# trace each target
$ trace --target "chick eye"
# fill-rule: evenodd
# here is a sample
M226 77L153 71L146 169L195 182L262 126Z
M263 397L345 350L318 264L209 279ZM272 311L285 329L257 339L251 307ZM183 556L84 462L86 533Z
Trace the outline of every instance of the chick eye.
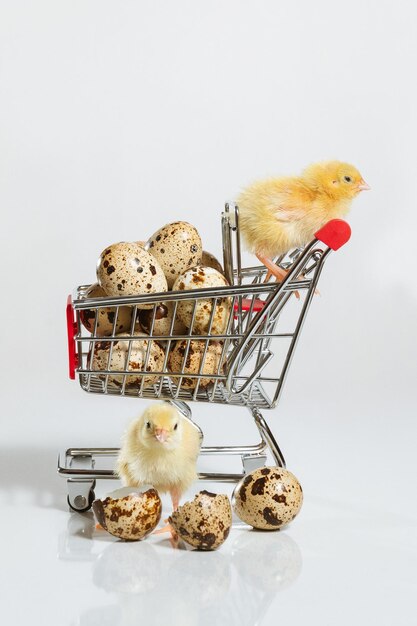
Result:
M177 422L174 426L174 430L177 430L178 426L178 424Z
M149 429L150 429L151 425L149 421L147 421L146 424L146 428Z
M352 180L351 177L347 176L344 176L344 180L349 183Z

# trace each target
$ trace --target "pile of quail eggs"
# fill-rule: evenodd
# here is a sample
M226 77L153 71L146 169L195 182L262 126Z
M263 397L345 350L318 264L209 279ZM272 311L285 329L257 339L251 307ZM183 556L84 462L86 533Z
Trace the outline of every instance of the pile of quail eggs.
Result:
M256 529L267 531L280 530L295 518L302 506L303 494L300 483L292 473L281 467L261 467L244 476L234 489L231 503L227 495L212 493L204 490L196 494L193 500L186 503L171 514L168 521L176 535L194 549L205 551L218 549L228 537L232 524L232 510L242 521ZM126 541L137 541L143 539L152 533L158 524L161 516L162 502L155 488L142 493L136 493L117 499L96 500L93 504L93 510L100 525L111 534Z
M158 376L151 376L152 372L161 372L165 363L172 374L183 372L181 377L171 377L174 382L181 380L184 389L194 389L198 380L192 375L200 372L205 375L215 374L221 365L222 341L213 339L208 342L196 339L171 341L169 354L166 359L166 344L161 338L168 336L173 337L188 334L190 328L192 335L221 335L225 333L231 310L231 298L219 297L213 302L212 298L193 300L180 300L176 307L172 300L149 303L139 297L135 302L136 309L132 306L109 307L96 305L81 311L80 319L85 328L97 337L120 337L119 341L96 341L90 357L91 369L95 371L111 370L139 372L147 371L151 374L145 377L133 374L126 377L120 374L109 377L109 383L121 388L123 383L127 389L149 386L157 382ZM203 250L201 238L196 228L187 222L181 221L165 225L154 233L146 242L120 242L107 246L101 253L97 263L97 283L91 285L85 294L86 299L127 296L144 296L171 291L177 292L212 287L223 287L228 285L221 264L213 255ZM210 384L213 380L208 377L200 379L201 389ZM123 339L133 332L135 341ZM149 341L149 336L159 337L160 341ZM132 320L132 310L136 310L135 320Z

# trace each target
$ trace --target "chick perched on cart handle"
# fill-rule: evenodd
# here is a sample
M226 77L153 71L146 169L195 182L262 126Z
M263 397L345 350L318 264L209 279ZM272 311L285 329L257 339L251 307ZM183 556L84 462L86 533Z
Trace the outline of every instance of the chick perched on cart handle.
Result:
M284 279L287 273L272 261L273 257L280 255L295 247L302 247L312 240L315 233L328 221L335 218L341 218L348 213L352 200L363 190L371 189L356 168L349 164L338 161L329 161L311 165L304 170L301 176L292 176L272 178L254 183L243 191L237 199L240 229L248 249L253 252L270 273L280 281Z
M144 412L129 425L120 451L117 463L117 473L125 486L140 487L145 484L151 484L157 491L170 493L174 511L178 508L181 496L197 478L196 464L201 444L201 431L182 415L174 405L166 402L158 402L147 407Z

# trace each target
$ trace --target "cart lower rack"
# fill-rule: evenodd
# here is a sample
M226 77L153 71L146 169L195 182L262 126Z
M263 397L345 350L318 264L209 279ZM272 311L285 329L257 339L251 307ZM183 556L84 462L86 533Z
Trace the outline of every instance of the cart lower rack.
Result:
M81 388L90 393L169 401L175 404L187 419L191 419L190 401L247 407L260 434L260 442L250 446L230 446L202 447L201 454L236 454L241 456L244 474L264 464L268 447L277 465L285 466L284 458L270 429L260 410L274 408L278 403L293 355L325 261L332 250L336 250L347 242L350 236L350 227L343 220L333 220L327 223L304 249L295 249L275 260L288 273L281 283L266 281L266 267L241 267L238 207L227 205L222 217L222 233L224 257L224 272L230 286L133 296L93 298L87 296L88 285L79 287L73 297L68 297L67 316L70 379L78 377ZM58 472L68 479L68 501L71 508L78 511L88 510L93 502L95 481L101 478L117 478L113 470L118 448L69 448L58 458ZM234 481L240 479L243 474L212 473L199 475L203 480ZM98 322L104 314L113 325L104 337ZM178 331L175 323L180 312L183 320L187 311L187 329ZM138 321L146 310L146 335ZM127 319L129 328L120 334L120 319ZM169 314L169 320L162 331L158 320ZM203 313L205 321L204 329L196 323ZM102 467L103 461L112 462L111 469Z

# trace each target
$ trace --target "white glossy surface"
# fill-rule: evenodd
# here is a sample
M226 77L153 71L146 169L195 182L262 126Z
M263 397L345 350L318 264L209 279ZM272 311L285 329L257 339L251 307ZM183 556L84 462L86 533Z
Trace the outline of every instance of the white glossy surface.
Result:
M339 491L336 480L322 462L310 469L310 480L304 480L305 503L297 519L282 532L256 532L236 521L228 539L216 552L204 553L190 550L183 544L175 551L165 536L153 536L138 543L124 543L97 529L91 512L81 515L65 510L65 481L54 477L49 468L29 485L19 484L17 472L8 489L2 484L0 532L2 537L1 591L4 596L2 615L8 617L4 623L75 626L132 626L138 622L153 625L168 623L183 626L220 624L242 626L284 624L333 624L344 625L377 623L383 626L407 626L413 623L417 560L415 493L403 494L401 486L407 478L399 459L396 464L386 464L378 469L378 483L372 485L361 469L361 462L351 466L350 480ZM230 494L232 485L202 483L196 487ZM114 482L100 482L96 491L101 498L118 485ZM44 459L45 467L54 456L53 452L40 450L38 460ZM164 497L164 514L169 514L169 501ZM33 463L35 452L27 459Z
M416 165L416 1L256 0L66 0L1 0L0 5L0 350L0 542L0 623L27 626L237 625L242 626L413 626L416 621L417 574L416 421ZM352 241L328 260L302 335L278 409L265 414L292 470L302 483L306 500L298 518L282 533L266 534L234 529L224 546L213 555L174 550L159 536L137 545L120 544L93 529L91 517L67 513L65 482L55 474L57 451L70 446L116 446L128 422L146 403L87 395L68 379L64 311L66 296L79 284L94 283L96 259L105 246L116 241L145 240L168 221L187 220L199 229L205 249L221 257L219 217L223 204L254 178L300 172L308 163L332 157L355 163L373 189L356 200L348 219L352 227ZM246 411L193 405L194 416L204 431L206 445L255 442ZM103 496L113 485L100 485L96 495ZM243 262L253 264L255 258L245 253Z

